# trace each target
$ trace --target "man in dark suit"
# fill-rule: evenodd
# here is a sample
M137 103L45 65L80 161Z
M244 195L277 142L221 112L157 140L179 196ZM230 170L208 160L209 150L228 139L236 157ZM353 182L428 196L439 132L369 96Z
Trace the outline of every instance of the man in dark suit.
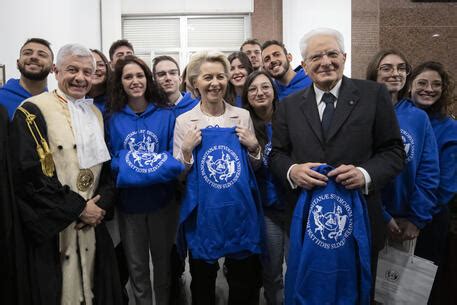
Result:
M298 188L310 189L327 184L328 177L311 170L324 162L336 168L327 175L334 178L348 189L361 189L366 196L372 231L372 250L373 260L372 267L375 271L377 253L384 246L385 230L381 212L381 202L379 192L385 184L394 178L402 170L404 158L403 146L396 117L386 87L369 81L351 79L343 76L345 58L343 38L340 32L330 29L318 29L310 32L303 37L300 44L303 59L302 64L306 72L313 82L312 86L287 97L278 107L273 124L273 133L271 157L271 169L275 175L285 183L291 191L289 198L289 207L294 207L298 194Z

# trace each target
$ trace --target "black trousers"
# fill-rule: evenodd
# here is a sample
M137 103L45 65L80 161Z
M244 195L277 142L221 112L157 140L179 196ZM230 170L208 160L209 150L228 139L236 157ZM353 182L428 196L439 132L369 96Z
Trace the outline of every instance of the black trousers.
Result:
M258 255L252 255L243 259L235 259L225 258L226 276L229 288L229 296L228 305L258 305L259 301L259 293L262 285L261 280L261 263ZM192 280L190 287L192 294L192 305L215 305L215 284L219 265L217 262L213 263L209 263L202 260L193 259L191 254L189 261Z
M432 261L438 266L437 272L430 296L428 304L442 304L438 300L440 299L439 290L440 292L441 279L443 271L443 266L442 262L446 251L446 247L447 235L449 230L450 214L448 206L444 206L440 212L434 215L432 221L429 223L421 230L416 244L415 255Z

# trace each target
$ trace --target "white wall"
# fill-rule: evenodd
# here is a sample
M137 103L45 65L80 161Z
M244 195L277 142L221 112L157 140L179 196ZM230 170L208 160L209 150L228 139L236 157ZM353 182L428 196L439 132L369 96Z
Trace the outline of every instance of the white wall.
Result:
M19 56L19 51L21 46L28 38L35 37L43 38L51 42L53 51L56 54L59 48L67 43L80 43L90 48L100 48L101 44L100 35L99 0L42 0L38 1L32 0L0 0L0 28L1 34L0 63L6 64L6 78L19 78L19 73L16 67L16 61ZM56 86L55 78L52 74L49 78L49 88L52 89Z
M293 67L299 65L301 61L299 46L299 41L305 33L315 28L322 27L327 27L335 29L339 31L343 34L345 42L345 50L347 54L344 74L349 77L351 73L351 17L352 13L351 6L351 0L327 0L323 1L309 0L283 0L283 40L287 49L293 56Z
M211 14L226 13L248 13L253 12L254 6L253 0L122 0L122 14L183 14L181 13L189 14L203 14L207 13Z
M20 47L27 38L34 37L41 37L49 40L55 53L63 45L70 42L76 42L81 43L91 48L102 48L106 56L112 42L121 38L122 33L121 14L173 14L250 13L254 10L254 0L39 0L0 0L0 24L2 43L0 49L0 63L6 64L7 79L20 76L15 66ZM298 41L305 32L311 29L322 26L330 27L340 30L345 37L346 51L348 55L345 74L350 76L351 60L351 0L283 0L283 28L284 42L294 57L293 64L298 65L301 61L298 45ZM50 89L55 88L55 81L53 75L49 79Z

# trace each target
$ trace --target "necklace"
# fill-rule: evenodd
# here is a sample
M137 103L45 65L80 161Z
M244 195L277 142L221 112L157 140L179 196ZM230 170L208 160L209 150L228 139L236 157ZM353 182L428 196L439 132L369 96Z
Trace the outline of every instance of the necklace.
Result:
M214 115L209 113L208 112L204 110L204 105L205 104L201 103L200 108L203 114L209 117L218 117L224 114L225 112L225 105L223 102L223 107L222 112Z

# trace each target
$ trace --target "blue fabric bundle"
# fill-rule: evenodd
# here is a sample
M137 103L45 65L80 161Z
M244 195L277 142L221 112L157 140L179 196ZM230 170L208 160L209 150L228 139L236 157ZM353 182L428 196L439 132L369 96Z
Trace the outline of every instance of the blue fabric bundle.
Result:
M112 166L118 173L116 181L116 186L121 188L132 187L138 187L147 186L158 183L165 183L175 180L184 169L184 165L173 157L172 154L167 151L161 153L151 152L141 152L128 150L124 149L119 152L119 158L117 158Z
M364 200L359 191L350 191L330 178L326 186L303 191L296 205L291 226L290 249L285 284L285 305L352 305L356 304L365 305L370 303L371 282L369 224L368 216ZM325 176L332 168L326 165L322 165L314 169Z
M138 115L127 105L120 111L113 114L107 123L109 145L112 156L111 166L116 176L117 186L120 190L119 199L119 208L126 213L148 213L158 210L171 200L174 192L174 181L183 170L183 165L172 156L171 152L175 119L173 112L169 109L155 106L153 103L149 103L145 111Z
M212 262L223 256L242 257L261 252L261 208L256 184L246 149L240 143L234 128L207 128L202 130L202 142L194 151L194 163L187 177L187 187L181 210L180 220L186 239L187 245L194 259L199 259Z

